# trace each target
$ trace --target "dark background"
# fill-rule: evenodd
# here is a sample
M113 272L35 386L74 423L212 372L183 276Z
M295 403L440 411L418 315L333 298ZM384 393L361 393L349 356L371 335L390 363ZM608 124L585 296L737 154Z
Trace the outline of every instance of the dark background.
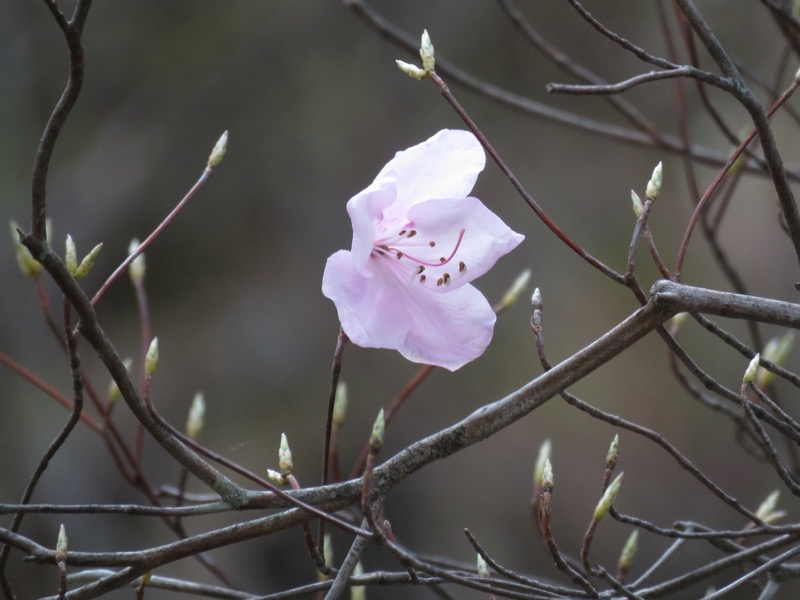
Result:
M383 40L341 2L243 1L216 3L119 0L94 4L85 29L86 85L56 147L49 178L48 203L57 251L71 233L81 255L101 241L105 248L83 287L91 294L124 257L131 237L144 238L194 183L221 131L230 130L229 153L213 178L147 253L149 304L162 351L153 399L170 421L181 426L194 393L203 390L209 407L202 442L255 471L276 467L280 433L288 434L301 484L317 482L330 365L338 327L333 306L319 291L326 256L351 244L345 201L368 185L393 153L462 123L429 82L414 82L397 71L393 60L419 61ZM555 399L491 440L417 473L390 494L386 511L397 537L409 548L473 563L474 554L461 533L468 526L501 564L558 578L528 518L531 472L539 444L551 438L556 482L553 517L556 538L564 551L575 555L599 493L605 454L615 431ZM545 210L584 247L614 268L623 269L633 221L629 189L642 193L655 163L665 161L665 187L650 222L663 257L671 265L692 208L678 158L656 150L633 147L520 114L453 85L453 91ZM671 377L663 345L652 335L572 390L588 401L663 433L729 493L754 509L779 482L735 443L733 426L688 398ZM549 356L556 363L606 331L637 307L630 293L599 275L568 250L539 222L490 162L474 193L527 240L476 285L495 301L521 270L529 267L543 294ZM64 40L42 2L11 0L0 20L0 221L29 225L30 169L40 134L66 79ZM371 3L415 38L427 27L439 56L512 91L586 116L623 124L600 98L547 96L545 83L570 80L533 52L493 1L443 0ZM435 371L388 429L385 457L521 386L540 372L529 327L528 290L520 303L501 317L487 355L454 374ZM680 517L720 528L740 528L744 523L651 444L622 431L620 467L626 478L617 507L666 527ZM777 206L768 181L750 177L735 196L720 238L754 294L794 301L798 265L777 224ZM0 368L0 502L16 502L35 463L66 420L66 412L23 380ZM0 248L0 349L68 394L68 365L43 323L34 288L17 270L10 241ZM81 425L51 465L33 500L37 502L145 502L115 471L99 439ZM375 416L418 368L393 352L349 348L345 352L343 378L350 387L350 408L343 453L347 465L365 440ZM581 63L612 82L649 69L597 34L562 1L520 3L539 31ZM297 530L212 554L245 589L263 594L314 579ZM87 550L138 549L173 539L155 519L44 516L27 518L22 532L52 547L60 521L67 524L71 548ZM700 3L721 40L751 71L771 81L783 49L773 23L755 3ZM588 3L600 19L656 54L665 52L653 2ZM138 318L131 283L123 277L98 306L101 322L123 356L139 356ZM702 365L725 385L737 389L747 362L690 325L682 338ZM659 82L627 94L665 131L677 132L674 82ZM689 248L684 282L729 290L698 235ZM726 153L729 149L690 91L692 142ZM629 529L609 521L600 525L594 556L611 570ZM30 595L55 593L56 571L21 564L17 552L12 554L14 583L30 578ZM145 453L151 479L174 485L180 472L152 442ZM691 545L663 568L666 575L719 556L701 544ZM787 164L793 163L797 136L792 122L778 118L774 127ZM749 123L743 110L712 90L712 96L737 130ZM640 543L640 566L664 551L669 542L644 535ZM209 578L193 561L186 561L156 574ZM100 390L108 384L89 347L81 345L83 360ZM370 590L375 598L434 597L424 589ZM647 287L658 275L641 253L639 276ZM192 532L231 520L221 516L187 523ZM367 569L394 565L379 551L365 558ZM125 405L116 414L126 431L133 429ZM335 532L338 561L350 539ZM715 171L700 167L701 185L708 184ZM48 283L56 313L61 300Z

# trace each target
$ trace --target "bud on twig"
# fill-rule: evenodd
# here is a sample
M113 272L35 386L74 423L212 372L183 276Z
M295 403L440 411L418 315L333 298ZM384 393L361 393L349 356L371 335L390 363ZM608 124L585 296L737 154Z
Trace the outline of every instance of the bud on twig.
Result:
M794 331L789 331L779 338L775 337L771 338L766 345L761 355L765 360L769 361L778 366L783 366L788 358L793 345L794 335ZM771 383L775 376L773 372L767 370L762 367L758 371L756 377L756 384L762 389Z
M541 488L543 485L543 481L545 465L550 459L552 446L550 439L546 439L541 445L539 451L534 470L534 486Z
M323 540L323 557L325 566L329 568L333 566L333 561L334 559L332 541L331 537L329 533L325 533ZM329 576L319 570L317 576L319 581L325 581L329 579Z
M65 562L68 557L68 539L66 534L64 525L61 524L59 529L54 556L57 563Z
M207 164L209 168L215 168L220 164L226 153L228 140L228 131L226 130L219 139L215 145L209 157Z
M504 310L515 304L521 294L527 287L532 273L530 269L526 269L521 272L501 299L499 306L499 310Z
M351 586L351 600L366 600L366 586L359 585ZM354 568L352 573L353 577L361 577L363 574L363 564L359 561Z
M287 482L283 475L277 471L271 469L267 469L267 477L269 481L276 485L281 486L287 485Z
M398 60L395 60L396 64L401 71L413 79L417 80L421 80L427 78L428 74L424 70L420 68L415 65Z
M552 491L554 484L553 470L549 458L545 459L543 468L542 473L542 486L544 490L548 490Z
M631 566L638 548L638 530L634 530L630 535L627 540L620 555L618 563L617 580L621 582L624 580Z
M543 310L543 301L541 293L539 288L537 287L534 291L531 298L531 305L533 310Z
M30 277L35 277L41 274L43 270L43 266L37 261L33 257L28 249L21 243L19 238L20 232L19 228L16 222L12 220L9 222L12 241L18 266L23 275Z
M787 512L780 510L776 510L777 504L780 494L779 490L775 490L761 503L756 512L756 517L767 524L773 524L785 516Z
M206 407L203 392L197 392L194 397L188 413L186 427L187 436L192 439L197 439L203 429L205 412Z
M339 381L335 393L332 421L333 427L339 429L344 425L347 409L348 401L347 384L343 381Z
M662 186L663 170L662 162L659 162L653 172L651 178L646 187L645 196L646 200L655 201L659 195Z
M618 460L619 450L619 436L615 435L610 445L609 450L607 454L606 461L606 468L609 470L613 470Z
M489 579L491 576L486 560L479 554L477 554L477 561L476 568L478 576L483 579Z
M434 71L435 67L434 48L427 30L424 30L421 39L420 56L422 60L423 69L427 73Z
M756 374L759 367L760 358L760 354L757 353L750 362L744 374L743 379L743 385L748 385L752 384L755 380Z
M146 265L144 255L144 253L141 253L131 262L128 268L130 277L134 284L140 283L144 280L146 272ZM139 239L134 238L129 245L128 251L130 256L139 248Z
M377 454L382 447L384 439L385 429L385 420L383 407L381 408L375 421L373 427L369 442L371 451Z
M637 219L642 216L643 212L643 205L640 198L637 193L633 190L631 190L631 195L632 207L634 214Z
M285 433L282 433L279 449L279 469L282 475L285 477L292 474L293 470L293 463L292 456Z
M99 243L85 256L73 274L76 279L81 279L87 275L93 266L99 253L103 246L103 244Z
M145 374L148 378L152 378L157 368L159 356L158 342L158 338L154 337L149 346L145 359Z
M71 235L67 234L66 240L65 259L65 265L69 273L74 276L77 269L77 250Z
M120 398L120 391L118 387L116 382L112 379L108 386L107 395L107 399L109 403L113 403ZM132 359L128 357L123 360L123 364L126 370L129 371L132 364Z
M617 496L623 476L621 472L612 482L608 487L602 497L595 509L593 517L594 522L598 522L606 516Z

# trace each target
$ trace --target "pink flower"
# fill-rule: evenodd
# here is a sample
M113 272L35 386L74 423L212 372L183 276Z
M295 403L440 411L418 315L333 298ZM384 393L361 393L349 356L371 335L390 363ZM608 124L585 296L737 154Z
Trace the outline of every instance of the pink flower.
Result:
M409 360L455 370L481 355L490 342L496 317L487 299L469 283L490 269L500 257L514 249L525 237L514 232L477 199L468 196L485 164L485 153L476 138L468 131L444 130L423 143L396 154L381 171L370 186L349 200L346 206L354 229L351 251L341 250L329 257L323 277L322 293L334 302L344 332L357 346L396 349Z

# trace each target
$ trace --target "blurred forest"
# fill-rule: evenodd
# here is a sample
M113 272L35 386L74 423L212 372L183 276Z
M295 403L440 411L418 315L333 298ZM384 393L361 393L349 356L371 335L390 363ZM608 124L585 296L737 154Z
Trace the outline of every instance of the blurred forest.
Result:
M81 255L101 241L105 246L83 288L92 294L126 255L130 240L147 236L197 179L219 134L230 130L229 150L223 164L178 219L146 253L149 306L161 357L152 397L164 416L181 428L194 393L203 391L209 408L201 442L258 473L276 466L280 433L288 435L300 484L317 484L331 362L338 329L335 308L319 291L326 258L352 241L345 202L369 184L393 153L462 123L430 82L414 82L396 69L395 58L417 63L418 58L389 43L343 2L283 0L216 2L114 0L94 3L85 28L86 74L84 89L56 147L48 184L48 208L58 253L70 233ZM608 446L616 432L555 398L504 432L416 474L390 493L385 508L397 537L409 548L474 564L474 552L462 535L466 526L504 565L559 579L530 519L531 474L539 445L551 439L556 482L552 523L562 550L576 554L597 499ZM527 267L534 277L522 300L501 316L486 356L453 373L436 370L387 429L384 458L514 390L540 373L527 300L535 285L544 297L548 354L554 364L585 346L639 307L632 295L589 268L540 223L489 160L474 194L527 240L475 284L494 302ZM664 186L649 222L663 257L671 265L692 209L679 157L652 148L630 145L512 110L451 82L455 95L550 216L595 256L623 271L634 220L629 190L642 194L656 162L664 162ZM688 397L672 377L663 344L653 334L571 389L584 400L661 432L727 491L753 509L779 484L777 477L735 444L735 427ZM546 83L574 81L534 52L497 4L488 0L371 0L371 6L415 39L427 28L439 57L507 90L560 109L619 125L621 118L599 97L547 95ZM30 171L40 134L67 77L66 53L62 36L42 2L9 0L0 19L0 222L30 227ZM796 302L797 263L780 228L771 182L751 176L741 182L719 236L753 295ZM617 507L665 526L682 518L729 530L746 525L652 444L621 431L619 468L626 472ZM66 411L10 371L0 368L0 437L3 441L0 502L16 502L32 469L67 417ZM66 360L44 324L34 286L19 273L10 239L0 246L0 350L66 393L71 386ZM146 503L118 474L98 437L81 425L47 470L33 501ZM395 352L347 347L342 370L351 398L341 457L348 466L368 436L375 415L418 369ZM518 2L536 29L576 61L612 83L649 69L592 30L565 1ZM242 588L265 594L315 579L300 534L293 530L211 554ZM23 533L51 547L62 521L76 550L128 549L173 539L158 520L113 516L31 515L24 520ZM784 43L766 12L743 3L697 2L722 42L752 72L771 82L779 70ZM606 24L656 55L668 52L653 1L586 2ZM140 361L139 319L130 280L123 276L98 306L100 320L121 354ZM689 324L681 335L696 359L721 382L737 390L747 362ZM625 95L665 132L677 134L676 81L667 80L632 89ZM731 289L699 235L689 248L683 282L715 289ZM686 84L692 142L727 156L731 147L704 112L693 85ZM56 591L56 570L14 561L12 576L30 579L30 598ZM611 569L630 528L603 522L593 550ZM146 442L145 455L151 480L174 486L181 472L154 443ZM778 114L773 126L788 168L796 167L798 130ZM710 89L725 119L743 129L751 122L740 106ZM370 589L370 598L435 597L428 589L399 587ZM109 378L86 343L79 349L97 388L105 389ZM676 574L704 554L694 546L663 567ZM664 552L668 541L649 538L641 541L641 564ZM168 574L210 579L194 561L173 565ZM645 288L660 277L642 251L638 272ZM333 530L336 555L344 556L351 536ZM369 568L392 564L392 558L378 552L364 559ZM703 165L698 170L703 189L717 169ZM121 404L116 418L132 430L133 420ZM61 298L48 281L56 313ZM780 507L797 513L789 496ZM724 323L744 336L742 323ZM746 588L731 597L755 598ZM227 519L209 516L204 527Z

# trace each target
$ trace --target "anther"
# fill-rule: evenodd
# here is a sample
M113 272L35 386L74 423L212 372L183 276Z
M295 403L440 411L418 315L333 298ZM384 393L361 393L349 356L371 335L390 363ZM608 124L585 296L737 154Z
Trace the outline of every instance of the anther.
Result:
M444 281L444 279L443 278L439 278L437 281L436 285L439 286L443 285Z
M462 261L460 261L459 264L459 272L462 273L466 270L466 264Z
M417 274L421 274L425 270L425 266L421 265L417 267Z
M407 237L408 238L414 237L417 233L417 231L416 230L412 230L408 232Z
M429 244L430 247L434 247L436 246L436 242L434 241L430 241Z
M397 259L401 259L403 257L403 253L399 251L397 251L396 256Z
M420 283L424 283L426 279L426 277L423 273L423 275L420 275L419 278Z
M449 273L444 273L443 278L443 282L445 285L450 283L451 277Z
M445 257L440 257L439 259L440 263L444 263L448 261L447 260Z
M407 232L408 231L404 229L400 231L398 235L401 236L405 235Z

